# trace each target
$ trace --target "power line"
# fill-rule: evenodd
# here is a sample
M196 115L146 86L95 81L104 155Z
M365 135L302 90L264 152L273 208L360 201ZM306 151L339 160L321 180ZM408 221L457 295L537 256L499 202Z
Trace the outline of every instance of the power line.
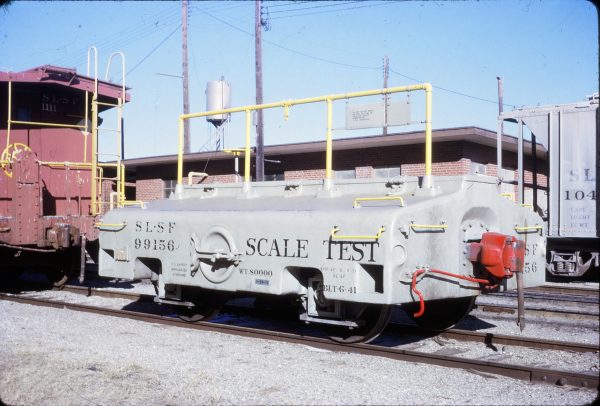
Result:
M329 7L338 7L344 5L361 2L364 0L353 0L355 1L338 2L332 3L334 4L329 4L314 6L304 7L292 9L282 10L277 10L272 12L272 14L279 13L293 12L311 9Z
M379 70L379 67L362 66L344 63L331 60L311 55L292 49L286 47L271 41L264 39L262 40L271 45L287 51L293 53L312 59L336 65L349 67L361 69L374 70ZM226 25L251 37L255 35L251 33L233 25L222 19L204 10L200 10L209 16L214 19Z
M296 5L300 5L306 3L312 3L315 1L313 0L306 0L304 1L291 1L285 2L288 4L281 4L269 5L270 8L287 7L285 6Z
M179 14L176 9L169 8L160 11L147 17L148 21L142 21L125 29L108 36L94 45L98 48L113 48L118 45L131 43L141 38L145 37L148 33L162 29L167 27L173 23L179 21ZM73 52L71 55L58 60L59 64L65 65L84 60L84 56L88 48L81 48L80 51ZM122 42L125 37L129 41Z
M181 24L179 24L174 30L157 45L145 56L132 68L128 71L126 75L129 75L149 57L162 45L176 32L181 28Z
M469 98L489 103L497 105L499 103L493 100L487 99L457 91L432 84L433 87L439 90ZM396 71L392 69L389 69L391 72L417 83L422 83L425 81L415 78L411 77ZM506 103L503 104L514 108L517 106Z
M274 17L271 19L293 18L296 17L312 15L329 13L336 12L345 11L363 8L369 8L374 7L391 4L391 3L386 1L381 3L376 4L370 3L365 5L352 7L342 8L337 9L333 10L328 10L308 13L296 14L284 16Z
M312 59L336 65L360 69L373 70L379 70L381 67L369 66L363 66L339 62L311 55L292 49L286 47L263 38L263 41L269 44L292 53L297 54ZM497 104L497 101L487 99L446 88L432 84L433 87L437 89L472 99L494 104ZM216 20L226 25L251 37L255 36L251 33L233 25L222 19L204 10L199 10ZM424 81L409 76L389 68L390 72L415 82L419 83L423 83ZM503 104L514 108L517 106L506 103Z

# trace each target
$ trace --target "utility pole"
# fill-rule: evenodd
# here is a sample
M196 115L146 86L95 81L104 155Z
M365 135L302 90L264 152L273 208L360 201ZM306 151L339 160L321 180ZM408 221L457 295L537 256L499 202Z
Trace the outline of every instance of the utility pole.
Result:
M188 61L187 38L187 26L188 4L188 0L182 0L182 68L183 90L183 114L189 114L189 104L188 81ZM190 131L189 120L184 120L184 153L190 153Z
M503 110L503 78L499 76L497 77L498 87L498 103L499 115L502 114Z
M386 88L388 87L389 65L389 59L387 55L384 56L383 75L383 87ZM388 128L387 124L388 120L388 96L387 92L384 96L384 121L383 134L384 136L388 134Z
M256 92L256 104L259 105L263 103L262 67L262 57L261 34L262 30L261 5L261 0L255 0L255 70ZM256 130L257 134L256 139L256 181L264 181L264 149L263 126L263 110L256 110Z

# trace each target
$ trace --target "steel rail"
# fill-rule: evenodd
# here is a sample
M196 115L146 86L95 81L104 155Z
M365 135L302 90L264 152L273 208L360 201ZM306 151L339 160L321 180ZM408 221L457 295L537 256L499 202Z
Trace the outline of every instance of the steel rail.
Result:
M564 341L541 339L529 337L520 337L486 332L482 332L459 329L450 329L443 332L435 334L444 338L465 341L477 342L485 344L489 346L500 345L505 345L529 348L578 352L596 352L600 351L600 346L597 344L590 344ZM154 303L154 295L110 290L99 289L85 286L71 285L66 285L63 290L69 292L82 295L109 298L127 299L138 302L150 303ZM410 334L428 337L434 336L432 334L428 334L422 329L416 326L399 323L390 323L387 328L395 333L406 335ZM241 312L247 312L252 309L252 314L260 313L267 316L268 312L261 311L240 306L228 305L224 307L224 311Z
M600 290L597 288L573 287L563 286L557 286L548 285L544 286L540 286L525 289L526 292L550 293L558 295L575 295L580 296L593 297L597 298L600 297Z
M525 298L531 300L549 302L547 301L560 302L568 302L582 304L598 304L600 300L599 296L587 295L578 295L570 293L564 293L544 291L525 291ZM507 291L505 292L489 293L485 296L494 297L514 297L518 294L513 291Z
M553 340L541 339L530 337L523 337L492 333L459 329L451 329L441 332L433 334L428 334L418 327L411 325L396 323L390 323L387 329L392 329L394 333L407 334L428 337L434 336L461 341L479 342L491 347L498 345L504 345L527 348L566 351L585 353L586 352L600 352L600 345Z
M496 362L468 359L379 346L371 344L338 344L327 339L252 328L203 322L191 324L174 318L125 310L103 308L87 305L60 302L51 300L35 298L28 298L0 293L0 299L14 302L90 313L100 315L131 319L144 322L155 323L209 332L223 333L252 338L265 339L303 345L310 345L318 348L336 352L344 352L383 357L402 361L420 363L504 376L536 383L543 383L559 385L566 385L589 388L598 388L600 384L600 379L598 375L517 365L504 364Z
M597 344L591 344L552 340L540 339L528 337L520 337L501 334L481 332L459 329L450 329L435 335L445 338L483 343L489 346L498 345L506 345L530 348L579 352L596 352L600 351L600 346ZM88 296L97 296L111 298L124 298L138 301L149 302L153 302L153 295L124 292L119 292L107 290L101 290L80 286L68 286L64 289L75 293L84 294ZM423 330L415 326L404 324L390 323L388 329L393 329L394 333L422 335L427 335ZM247 308L236 306L226 306L225 310L238 312L248 310ZM252 309L255 314L258 310Z
M598 321L600 316L598 312L583 312L576 310L554 309L548 309L540 307L535 307L527 306L525 309L528 315L556 317L561 317L573 320L591 320ZM515 314L517 311L517 306L513 305L489 304L484 303L480 304L476 304L473 308L483 312L496 313L502 313Z

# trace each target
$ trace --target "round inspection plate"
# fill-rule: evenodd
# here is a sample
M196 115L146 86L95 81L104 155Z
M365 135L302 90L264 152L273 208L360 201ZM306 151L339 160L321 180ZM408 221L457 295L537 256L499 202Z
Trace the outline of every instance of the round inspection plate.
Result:
M201 252L209 252L218 253L226 255L236 251L236 246L232 235L228 230L221 226L217 226L210 229L203 237L200 243ZM228 279L233 273L235 266L231 260L225 259L217 259L213 262L211 259L203 258L200 261L200 269L202 273L210 282L217 283L221 283Z

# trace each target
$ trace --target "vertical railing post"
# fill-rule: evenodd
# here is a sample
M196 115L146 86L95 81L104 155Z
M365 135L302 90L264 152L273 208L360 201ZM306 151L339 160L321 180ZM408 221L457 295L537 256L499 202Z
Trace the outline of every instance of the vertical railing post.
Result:
M324 186L326 190L331 189L332 185L332 101L331 97L326 99L327 107L327 120L326 143L326 177Z
M92 143L91 160L92 158L91 167L91 213L93 217L98 214L97 192L98 184L98 163L97 165L98 157L97 149L98 141L98 107L97 103L98 99L98 64L97 49L93 46L88 49L87 62L87 76L90 77L90 52L93 51L94 57L94 92L93 92L91 109L92 115Z
M92 212L92 216L98 214L97 205L97 186L98 178L97 174L98 166L97 162L98 158L97 151L97 134L97 114L96 93L93 94L92 101L92 151L91 174L92 178L91 183L91 196Z
M6 141L7 141L6 149L7 153L9 152L10 138L11 127L12 115L12 81L8 81L8 109L7 130L7 137Z
M432 172L432 87L429 83L425 83L423 86L426 93L425 132L425 167L424 188L431 188L432 186L431 178Z
M250 185L251 178L250 171L250 164L251 154L250 150L251 136L251 110L246 108L245 113L245 118L246 122L245 131L245 149L244 172L244 184L243 186L245 191L249 189Z
M176 194L177 191L181 192L181 190L183 183L183 159L184 137L184 122L185 118L181 115L179 119L178 144L178 152L177 175L177 183Z

